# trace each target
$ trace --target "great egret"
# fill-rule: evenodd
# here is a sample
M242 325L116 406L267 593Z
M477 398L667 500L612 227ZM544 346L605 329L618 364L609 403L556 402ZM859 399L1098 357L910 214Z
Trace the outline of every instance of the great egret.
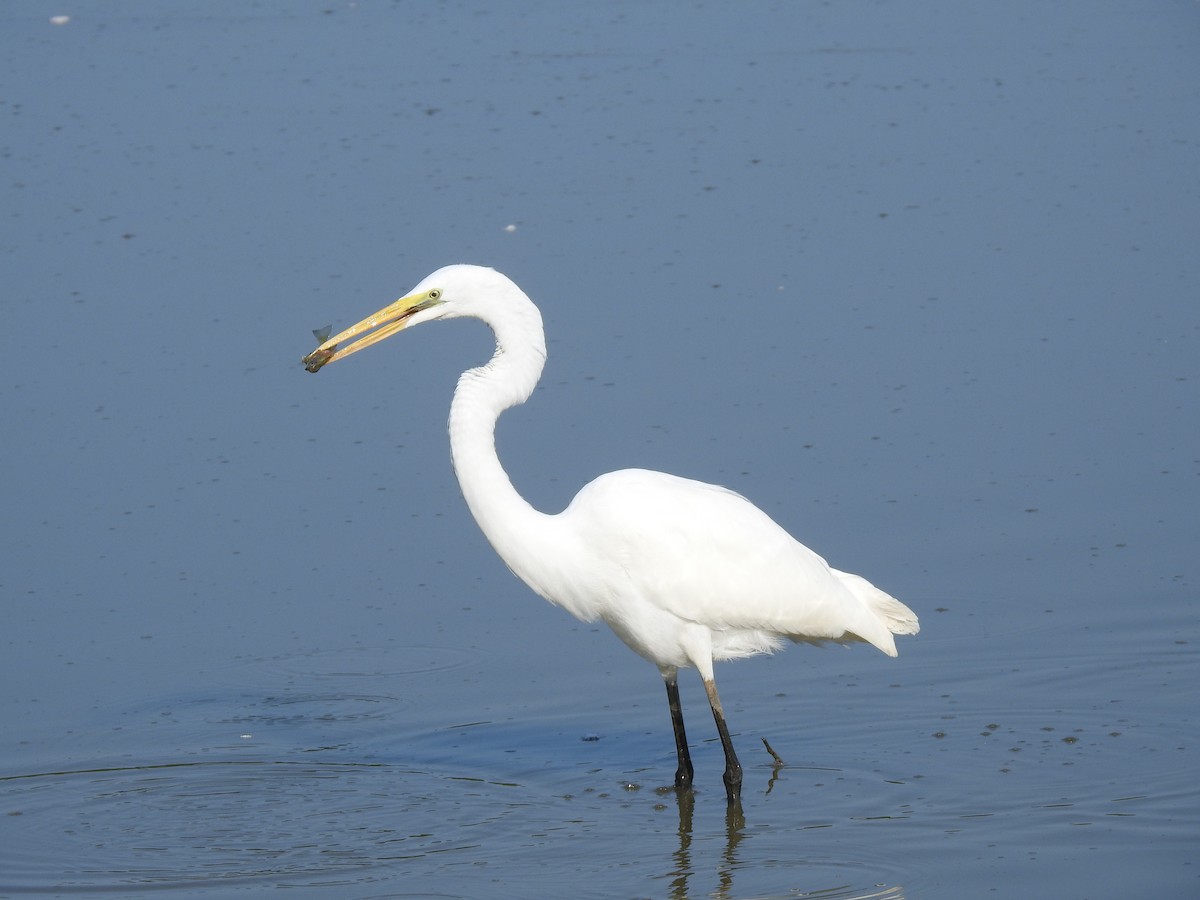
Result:
M787 641L812 643L865 641L895 658L894 634L917 634L918 618L909 608L858 576L835 570L742 496L721 487L658 472L630 469L604 474L584 487L561 514L539 513L517 493L498 459L493 433L500 412L527 400L539 380L547 353L539 308L509 278L489 268L454 264L430 274L407 295L323 343L302 360L311 373L412 325L439 319L475 316L493 329L497 349L487 364L464 372L453 395L448 424L453 464L466 502L483 533L509 568L538 594L585 622L604 621L631 649L658 667L666 686L677 751L676 787L690 788L693 774L677 684L678 668L695 667L701 675L725 755L724 782L730 804L739 800L743 772L732 744L714 680L713 661L776 651Z

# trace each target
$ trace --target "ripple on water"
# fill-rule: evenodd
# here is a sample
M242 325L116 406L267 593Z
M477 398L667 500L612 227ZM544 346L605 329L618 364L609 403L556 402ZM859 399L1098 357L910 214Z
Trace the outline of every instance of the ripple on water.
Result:
M388 765L226 760L41 773L0 779L0 800L5 812L0 829L0 894L196 888L265 882L280 887L378 882L399 864L434 854L469 854L494 835L495 826L517 807L510 787Z
M607 896L587 888L607 885L623 895L670 883L673 896L741 888L758 896L796 896L799 883L809 896L838 900L903 897L901 889L883 883L882 873L899 874L905 867L871 840L898 823L844 823L864 837L858 852L847 854L841 829L814 832L799 842L787 808L756 805L751 820L729 814L719 790L681 797L671 790L651 791L614 783L565 795L409 765L224 760L56 772L0 779L0 804L8 814L0 825L0 893L171 892L188 895L235 886L336 892L340 896L415 896L424 888L464 897L495 895L496 885L536 887L546 896Z
M290 675L323 678L366 678L407 676L449 671L466 665L478 656L476 651L452 647L402 646L398 647L364 647L313 649L276 656L265 662L266 669Z

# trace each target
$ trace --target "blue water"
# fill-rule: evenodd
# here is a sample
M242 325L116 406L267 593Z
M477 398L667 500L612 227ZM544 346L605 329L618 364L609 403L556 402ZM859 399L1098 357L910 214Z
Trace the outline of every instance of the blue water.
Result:
M811 5L268 3L10 5L0 12L0 210L7 322L0 667L0 896L158 893L209 898L279 887L310 897L739 897L1184 896L1197 890L1197 511L1200 68L1195 4ZM459 261L495 265L528 290L546 316L550 358L542 386L499 424L499 450L517 486L536 506L554 511L600 471L640 465L730 485L839 567L860 572L916 609L923 626L892 661L867 648L807 649L718 668L723 700L747 771L743 819L726 814L721 754L695 678L682 683L699 789L691 800L665 790L676 765L660 678L603 629L578 623L534 597L502 567L468 516L450 469L443 421L457 374L491 352L486 329L463 321L416 329L313 378L298 364L317 326L345 326L400 295L436 266Z

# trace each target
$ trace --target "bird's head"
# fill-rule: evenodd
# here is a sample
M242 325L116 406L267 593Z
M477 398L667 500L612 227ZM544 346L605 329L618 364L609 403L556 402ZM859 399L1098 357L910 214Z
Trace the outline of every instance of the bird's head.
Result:
M341 332L322 341L318 347L301 359L307 370L315 373L328 363L338 360L378 342L410 326L435 319L463 316L480 316L483 312L478 306L489 298L503 297L511 291L519 291L508 278L492 269L473 265L451 265L438 270L426 277L406 295Z

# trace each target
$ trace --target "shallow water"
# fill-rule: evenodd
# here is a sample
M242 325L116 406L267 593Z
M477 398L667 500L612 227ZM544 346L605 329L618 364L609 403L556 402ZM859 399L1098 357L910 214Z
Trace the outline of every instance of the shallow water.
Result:
M281 886L319 896L490 896L502 889L537 896L950 896L968 883L973 893L1098 896L1149 894L1188 884L1193 861L1196 747L1176 718L1197 663L1185 620L1139 628L1127 620L1098 622L1098 630L1126 634L1115 654L1084 643L1065 655L1056 629L1046 622L981 643L978 631L949 609L930 618L932 636L908 654L902 669L867 654L830 651L726 667L724 685L747 771L743 818L727 814L718 744L702 737L696 750L699 790L683 799L667 786L674 767L652 668L622 666L587 688L576 672L564 674L561 693L521 684L511 704L484 703L472 686L495 675L498 660L457 650L316 652L248 663L226 680L243 687L98 712L93 724L112 723L89 758L48 771L28 771L3 779L4 893L160 890L199 895L246 886ZM581 670L622 663L621 648L590 635L579 641ZM451 710L415 699L430 692L480 718L459 722ZM777 767L757 743L765 735L786 762ZM397 655L421 659L406 672L386 668ZM1166 648L1156 646L1165 628L1179 637Z
M744 4L738 8L530 3L503 13L482 5L302 4L76 4L66 25L25 7L3 10L3 250L6 260L5 496L0 581L0 896L144 893L212 897L279 889L310 897L738 897L1185 896L1197 887L1196 415L1200 104L1195 5L920 6ZM724 483L746 494L838 567L861 572L917 610L924 629L891 660L866 648L806 648L717 668L723 700L747 772L742 816L726 810L719 750L699 684L682 683L698 780L692 797L665 790L676 765L660 678L603 629L575 622L512 580L470 521L450 471L443 424L456 373L488 354L488 335L461 322L413 332L312 379L298 364L315 326L353 322L452 260L494 264L528 289L545 311L551 361L534 401L501 420L499 449L517 485L540 508L559 508L597 472L637 464Z

